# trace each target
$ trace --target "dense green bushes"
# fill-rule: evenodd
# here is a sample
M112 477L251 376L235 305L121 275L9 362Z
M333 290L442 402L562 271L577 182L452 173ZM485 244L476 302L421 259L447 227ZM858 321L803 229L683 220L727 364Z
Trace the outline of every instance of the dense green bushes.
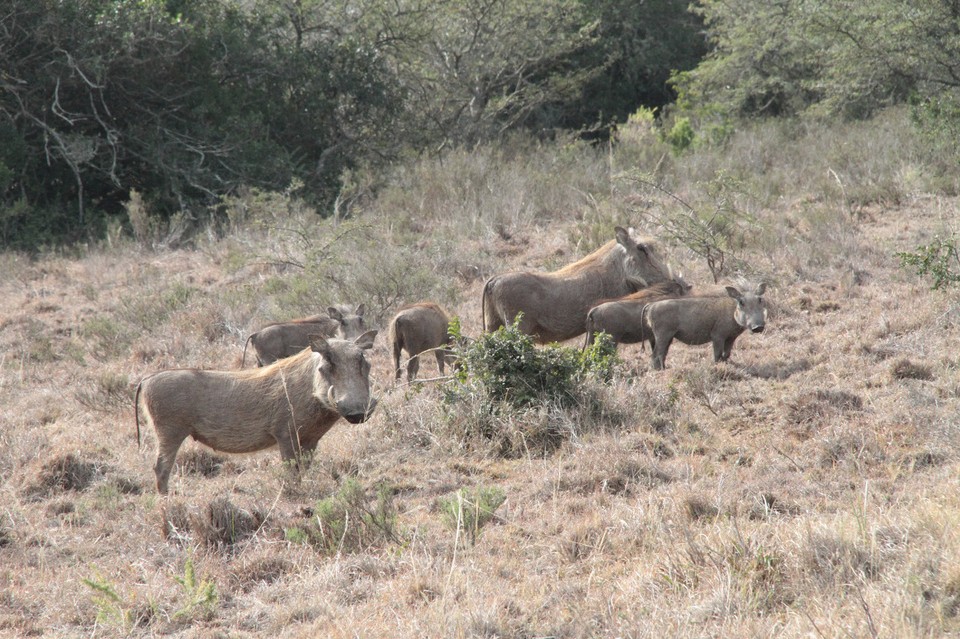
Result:
M692 67L698 55L697 18L686 13L685 3L663 0L655 8L619 0L596 5L578 0L521 1L477 0L453 3L437 0L409 4L363 0L346 9L340 3L220 0L135 2L124 0L12 0L0 16L0 48L5 54L0 87L0 246L26 249L104 234L112 218L126 221L124 205L133 191L143 196L137 206L162 228L177 213L179 226L210 215L210 208L242 186L282 192L293 182L322 215L331 211L349 170L381 166L409 154L460 145L471 146L519 129L548 133L558 128L604 125L636 108L637 99L665 100L665 79L671 69ZM652 15L671 32L648 28Z

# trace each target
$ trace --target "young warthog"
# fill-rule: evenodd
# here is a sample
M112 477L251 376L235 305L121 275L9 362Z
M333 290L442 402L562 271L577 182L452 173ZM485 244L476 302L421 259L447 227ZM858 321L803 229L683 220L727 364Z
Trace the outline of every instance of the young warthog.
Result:
M732 286L725 286L727 296L701 296L685 297L655 302L646 306L644 315L651 332L649 336L653 353L653 367L661 370L664 366L667 352L673 339L692 345L698 345L712 342L715 362L725 361L729 358L733 344L739 335L747 329L754 333L763 332L767 313L762 296L766 287L762 282L753 293L744 293Z
M652 284L671 279L669 270L658 256L652 239L639 237L631 230L615 227L616 238L580 260L552 273L514 272L492 276L485 284L481 301L484 331L492 331L514 321L519 312L523 314L519 327L522 332L533 336L540 343L570 339L584 332L587 312L600 300L620 298Z
M444 374L445 363L452 360L452 352L445 347L451 343L452 339L448 332L450 317L441 307L434 303L426 302L409 305L400 309L389 324L388 339L392 348L396 380L400 380L402 374L400 363L402 350L406 350L409 357L407 365L407 380L411 381L416 378L419 367L420 354L433 348L440 375Z
M645 329L643 318L644 307L653 302L679 297L687 294L691 288L679 275L672 280L658 283L627 296L615 300L605 301L590 309L587 315L585 349L594 343L596 334L602 331L607 333L616 344L631 344L641 342L649 338L649 329Z
M264 366L283 358L293 356L308 347L312 336L337 337L341 339L353 340L367 330L363 316L366 306L361 304L354 310L344 305L327 308L327 315L316 315L284 322L271 323L250 335L245 342L241 364L241 369L244 365L247 346L252 343L258 366Z
M369 365L362 351L373 346L376 331L368 331L353 341L315 338L311 348L262 368L236 371L218 371L183 369L161 371L143 379L137 387L135 401L138 447L140 442L140 411L141 405L147 422L153 424L158 440L158 453L155 469L157 489L160 494L167 494L169 476L181 444L189 436L215 450L231 453L248 453L279 445L282 461L293 462L296 471L303 452L312 453L320 439L341 416L354 424L367 421L377 404L369 392Z

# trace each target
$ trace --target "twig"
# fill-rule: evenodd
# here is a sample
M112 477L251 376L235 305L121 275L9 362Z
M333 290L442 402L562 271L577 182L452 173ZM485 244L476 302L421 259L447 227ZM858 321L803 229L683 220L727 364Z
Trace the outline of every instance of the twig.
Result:
M869 630L872 637L876 639L879 635L871 614L869 607L863 596L861 589L857 586L856 592L867 621Z
M791 462L798 471L803 472L804 468L795 460L777 447L773 445L773 449L779 454Z
M810 622L819 637L826 639L824 634L817 625L807 610L803 610L803 613L807 618Z

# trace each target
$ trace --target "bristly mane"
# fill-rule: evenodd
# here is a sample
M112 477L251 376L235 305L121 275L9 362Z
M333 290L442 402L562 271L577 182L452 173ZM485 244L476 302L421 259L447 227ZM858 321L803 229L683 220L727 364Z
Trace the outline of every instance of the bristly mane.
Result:
M610 258L612 252L616 251L619 246L616 240L610 240L599 248L577 261L567 265L551 274L559 276L566 276L579 274L585 271L593 269Z

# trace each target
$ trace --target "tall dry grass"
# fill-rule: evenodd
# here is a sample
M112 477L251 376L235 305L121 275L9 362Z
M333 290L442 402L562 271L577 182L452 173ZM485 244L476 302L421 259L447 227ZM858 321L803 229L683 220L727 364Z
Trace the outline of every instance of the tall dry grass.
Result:
M960 632L960 456L960 307L956 290L934 292L893 256L956 229L958 201L938 168L944 160L924 154L902 113L892 112L868 124L764 123L735 134L723 148L696 148L679 156L641 123L622 129L619 143L602 149L571 141L524 142L414 162L351 193L348 217L323 221L288 194L245 193L228 203L228 225L194 236L189 249L149 248L117 235L76 255L0 256L0 636L556 637L939 636ZM728 365L712 365L709 347L673 346L669 369L655 373L640 346L621 347L623 366L610 383L592 388L589 405L486 414L480 402L446 403L441 383L393 386L389 353L381 338L371 356L380 404L372 421L358 427L340 422L321 442L299 485L289 486L277 452L225 457L190 442L182 449L168 498L153 492L154 435L136 445L131 391L143 374L165 367L237 368L245 336L265 322L318 312L332 303L365 303L382 323L403 303L433 298L459 315L467 336L480 330L479 293L485 276L512 268L548 269L574 260L612 236L613 224L632 224L657 235L665 218L688 209L700 213L728 207L751 217L726 275L770 282L768 332L739 338ZM492 488L507 497L469 544L444 503ZM672 262L699 288L712 284L711 271L688 245L667 245ZM558 434L547 448L522 444L541 430ZM509 454L492 439L467 435L487 429L510 441ZM350 486L341 520L328 508ZM339 541L322 531L346 525Z

